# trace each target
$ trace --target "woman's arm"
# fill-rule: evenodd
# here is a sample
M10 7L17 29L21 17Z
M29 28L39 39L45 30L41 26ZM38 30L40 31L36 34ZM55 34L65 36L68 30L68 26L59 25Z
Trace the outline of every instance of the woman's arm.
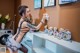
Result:
M46 24L45 19L42 19L40 23L36 26L32 25L33 24L27 23L27 25L28 27L34 29L39 30L41 26L45 24L45 22Z
M24 22L24 27L26 27L34 29L39 30L41 26L47 23L48 19L46 18L49 18L48 13L46 16L46 12L44 15L43 13L43 17L40 23L36 26L33 25L27 22Z
M49 17L47 13L45 13L44 12L43 17L41 21L36 27L37 29L41 29L39 28L43 25L47 25L47 22Z
M29 23L24 24L27 25L25 26L32 29L36 29L36 30L40 29L40 27L44 24L41 22L36 26L33 25Z
M39 30L43 24L41 21L36 27L37 30Z

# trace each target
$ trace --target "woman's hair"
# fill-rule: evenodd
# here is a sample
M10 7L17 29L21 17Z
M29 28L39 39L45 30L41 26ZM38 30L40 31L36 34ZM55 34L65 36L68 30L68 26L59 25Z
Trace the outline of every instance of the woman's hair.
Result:
M19 6L18 11L19 11L19 15L22 16L22 14L26 12L26 8L28 8L28 6L22 5L24 6Z

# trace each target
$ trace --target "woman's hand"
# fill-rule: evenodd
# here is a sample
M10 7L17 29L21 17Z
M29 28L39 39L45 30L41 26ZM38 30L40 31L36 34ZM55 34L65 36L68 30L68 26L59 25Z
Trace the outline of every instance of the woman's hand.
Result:
M28 31L31 29L27 27L25 28L21 28L21 30L20 31L24 33L28 32Z
M50 16L46 13L44 13L43 16L42 20L40 21L44 24L48 21L49 17Z
M47 25L48 19L49 19L49 15L46 13L44 13L41 21L36 27L37 30L39 30L42 25Z

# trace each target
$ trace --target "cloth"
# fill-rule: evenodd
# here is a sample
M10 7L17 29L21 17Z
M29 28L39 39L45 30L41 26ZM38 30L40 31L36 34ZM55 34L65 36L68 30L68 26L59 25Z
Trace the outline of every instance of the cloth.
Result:
M10 48L11 50L15 51L19 49L20 47L21 49L21 44L15 41L12 37L8 37L6 44L6 46Z

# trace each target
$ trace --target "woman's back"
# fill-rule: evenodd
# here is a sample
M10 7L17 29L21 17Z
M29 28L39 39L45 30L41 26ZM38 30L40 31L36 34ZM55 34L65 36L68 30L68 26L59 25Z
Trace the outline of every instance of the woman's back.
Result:
M27 26L27 22L25 21L23 21L25 20L21 18L19 22L17 32L14 36L13 38L16 38L17 37L16 41L18 42L22 42L21 41L27 31L29 31L29 28L25 27ZM18 29L20 28L20 30ZM22 27L20 27L20 26L21 26Z

